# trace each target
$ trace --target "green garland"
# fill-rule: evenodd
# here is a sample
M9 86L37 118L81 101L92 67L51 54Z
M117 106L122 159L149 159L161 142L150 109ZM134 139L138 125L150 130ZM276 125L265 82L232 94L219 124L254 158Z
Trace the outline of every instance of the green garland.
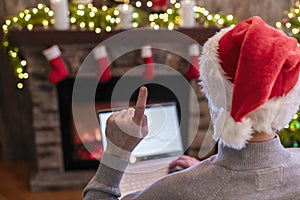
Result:
M5 22L2 26L3 31L4 35L1 43L3 48L7 53L10 62L14 67L16 76L18 77L20 81L17 85L18 88L21 89L23 88L23 80L26 80L29 76L25 69L26 69L27 64L26 60L22 58L22 57L19 53L18 47L13 46L10 44L8 39L9 35L9 31L11 27L19 29L23 29L25 26L28 30L32 30L34 26L44 26L44 28L47 28L51 19L51 15L54 13L46 6L42 4L38 4L36 8L28 9L21 12L16 16L6 18Z
M29 76L26 71L27 63L19 53L19 49L9 43L9 30L12 28L33 30L35 26L40 26L47 29L54 24L53 16L54 14L52 10L43 3L39 3L35 8L27 9L19 13L17 16L7 17L2 27L4 35L3 39L1 43L9 58L10 63L14 66L16 76L20 79L16 88L23 89L23 80L27 80ZM118 17L118 11L116 6L108 7L104 5L100 8L95 8L92 3L87 5L79 4L74 4L70 3L69 6L71 28L81 29L94 31L99 34L104 31L108 32L114 29L120 20ZM137 1L135 4L132 24L134 28L141 26L149 26L149 25L155 29L162 28L167 28L171 30L178 26L179 19L179 15L178 11L180 6L175 0L171 0L173 7L169 9L164 13L156 14L149 14L139 9L141 2ZM205 9L201 7L195 7L195 12L197 23L201 26L206 27L213 26L222 27L231 25L236 23L236 19L232 15L216 14L211 14Z
M290 8L285 11L285 15L282 20L276 22L276 27L286 33L287 35L295 37L298 41L299 44L300 42L300 2L298 1ZM280 137L282 144L286 147L299 147L300 145L300 109L297 114L296 114L291 122L283 129L279 132Z
M197 24L202 27L210 27L212 26L221 28L233 25L235 25L237 21L232 15L226 15L222 13L217 14L211 13L203 7L195 6L194 8L196 23ZM159 13L150 14L149 17L150 26L155 29L162 28L167 28L171 30L175 29L174 28L179 26L179 15L180 3L175 3L173 7L168 9L167 10L166 12L158 14Z
M283 31L290 36L291 36L295 37L298 41L299 44L300 42L300 3L298 0L291 8L286 10L285 13L285 15L281 21L276 22L276 26L278 29Z
M299 147L300 141L300 111L298 111L298 112L294 117L292 121L282 130L279 133L282 144L286 147Z

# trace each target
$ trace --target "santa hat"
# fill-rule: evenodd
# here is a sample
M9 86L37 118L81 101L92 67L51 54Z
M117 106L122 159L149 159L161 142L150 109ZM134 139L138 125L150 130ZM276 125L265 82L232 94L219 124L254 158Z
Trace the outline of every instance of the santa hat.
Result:
M214 124L214 139L219 141L225 145L235 149L239 149L243 148L254 132L262 132L267 134L271 134L287 125L299 108L300 102L300 81L299 77L300 67L300 51L297 45L297 40L287 36L283 33L269 26L259 17L256 16L241 22L234 27L223 29L205 43L202 54L200 58L200 83L203 87L203 91L208 99L212 120Z

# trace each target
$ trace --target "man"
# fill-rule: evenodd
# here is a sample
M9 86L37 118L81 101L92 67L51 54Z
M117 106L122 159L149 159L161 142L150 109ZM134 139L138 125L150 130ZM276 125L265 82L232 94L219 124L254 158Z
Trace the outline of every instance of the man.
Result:
M254 17L239 23L236 27L223 29L205 43L200 61L201 83L209 103L212 121L214 125L214 139L219 142L218 153L186 170L168 175L144 190L128 195L123 199L145 199L149 200L158 199L208 199L229 200L240 199L250 200L257 199L266 199L281 200L300 199L300 151L296 149L284 149L276 132L285 126L293 117L300 105L300 51L294 38L290 38L268 25L258 17ZM108 121L106 134L110 141L96 174L84 190L84 199L116 199L120 196L119 191L119 183L127 164L130 153L147 133L147 119L144 113L147 95L146 87L141 87L135 110L131 108L112 115ZM118 170L110 168L107 163L118 163Z

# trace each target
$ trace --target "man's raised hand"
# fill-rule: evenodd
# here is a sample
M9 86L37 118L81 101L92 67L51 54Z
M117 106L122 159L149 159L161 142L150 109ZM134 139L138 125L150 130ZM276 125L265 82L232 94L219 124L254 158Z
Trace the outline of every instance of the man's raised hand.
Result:
M146 87L142 86L139 91L139 93L135 108L131 108L117 112L111 115L107 121L106 134L108 141L107 151L112 154L119 156L119 154L124 154L132 152L142 139L147 135L148 131L147 122L147 118L143 111L145 111L148 92Z

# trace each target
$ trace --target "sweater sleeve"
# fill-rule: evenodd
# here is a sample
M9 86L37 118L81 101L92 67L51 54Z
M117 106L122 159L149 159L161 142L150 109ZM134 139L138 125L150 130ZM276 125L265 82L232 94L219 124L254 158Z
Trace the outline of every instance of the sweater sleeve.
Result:
M104 199L102 200L111 199L118 199L121 195L119 187L120 182L125 170L130 162L127 161L114 156L104 152L102 159L100 163L97 171L93 178L89 182L83 191L83 200L97 200Z
M125 170L129 164L128 160L121 159L105 152L102 158L97 171L94 176L83 190L83 200L110 200L119 199L121 195L119 186L120 182ZM176 194L172 189L173 187L168 186L178 183L178 179L175 178L178 177L174 174L163 178L149 187L144 189L144 190L129 194L123 197L122 200L130 200L145 199L149 200L156 199L179 199L172 197Z

